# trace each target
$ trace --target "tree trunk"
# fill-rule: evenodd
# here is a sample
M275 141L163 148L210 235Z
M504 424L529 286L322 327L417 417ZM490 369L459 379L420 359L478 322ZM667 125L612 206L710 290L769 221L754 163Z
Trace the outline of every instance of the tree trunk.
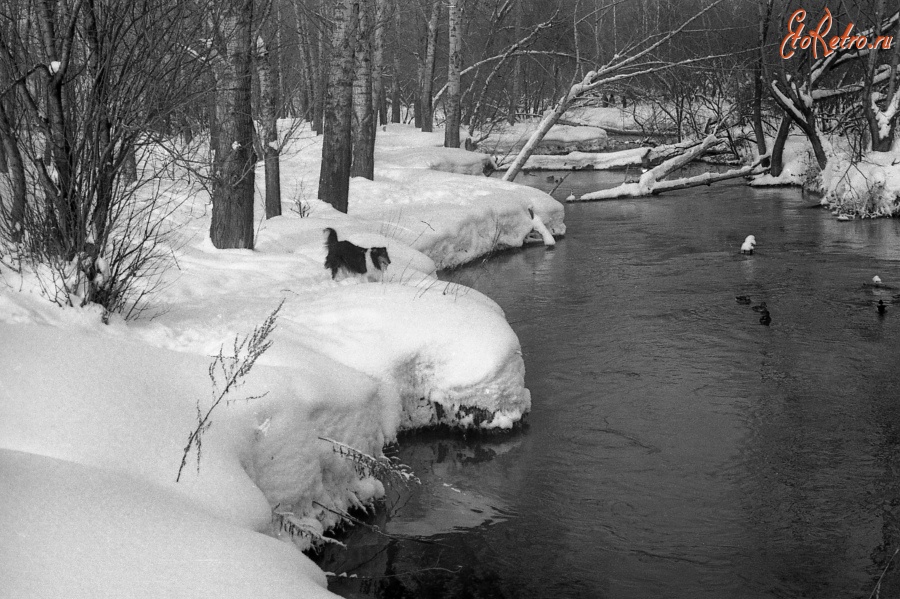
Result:
M372 91L373 107L377 117L377 122L383 124L387 122L386 106L384 88L384 36L385 0L374 0L374 35L372 83Z
M762 119L762 111L761 107L763 92L763 73L765 54L764 49L773 2L774 0L759 0L758 6L760 21L759 25L757 61L754 68L753 126L756 138L758 155L763 157L767 152L767 147ZM763 160L762 166L769 166L769 160ZM765 9L763 5L763 1L765 1Z
M782 118L773 145L770 163L770 168L769 173L774 177L780 176L784 168L783 157L783 153L786 142L788 138L792 122L791 117L786 113Z
M300 70L303 81L303 89L299 96L300 106L299 110L303 119L311 123L313 130L320 134L320 125L317 125L315 106L320 81L317 72L319 62L314 57L314 49L311 35L306 20L302 18L300 9L298 5L299 0L292 0L292 5L300 57Z
M877 52L870 52L866 81L866 90L864 106L871 137L872 150L878 152L890 152L893 146L897 128L898 110L900 110L900 92L897 88L898 68L900 61L900 44L896 38L900 38L900 19L898 19L897 32L894 37L894 51L891 57L891 74L886 94L884 98L885 110L880 110L873 97L873 87ZM876 13L877 35L882 33L881 27L883 12L883 0L879 0ZM882 127L882 122L885 118L889 118L886 129Z
M425 58L422 68L421 88L418 107L421 111L421 128L423 132L433 132L433 108L432 104L433 82L435 66L435 56L438 28L438 22L442 0L433 0L427 32Z
M512 125L516 123L519 103L522 97L523 92L522 85L524 78L524 57L518 55L514 58L513 81L510 96L508 123ZM517 0L513 9L515 11L514 28L514 39L519 40L524 23L524 13L523 0Z
M460 100L461 38L460 34L461 10L458 4L458 0L450 0L448 7L449 14L448 37L449 43L448 50L448 92L446 106L445 138L444 147L460 148Z
M352 162L350 172L351 177L362 177L374 180L375 115L372 88L373 83L372 64L372 32L373 0L359 0L359 9L356 40L356 49L354 54L355 68L352 97L353 110L352 127Z
M394 33L395 42L392 49L393 59L393 74L391 88L391 123L401 123L402 118L401 111L400 85L399 80L400 72L399 43L401 27L401 17L396 0L391 0L392 2Z
M281 202L279 140L277 130L277 98L271 71L270 55L268 47L262 37L258 35L256 53L257 69L260 91L260 118L263 131L262 135L265 177L265 207L266 219L282 215Z
M253 214L254 196L255 157L253 147L253 125L251 111L251 64L253 0L231 0L223 9L220 34L227 42L227 53L222 70L222 76L217 83L217 112L219 116L219 128L218 143L215 151L212 193L212 219L210 234L213 245L218 248L254 248Z
M10 241L17 242L22 239L24 231L27 196L24 163L13 133L12 122L4 107L2 99L0 99L0 141L6 161L6 172L10 184L11 198L9 214L2 213L3 204L0 204L0 215L4 220L3 226L0 230Z
M111 206L115 174L113 164L115 157L115 149L111 140L111 124L108 112L109 98L107 77L105 64L101 63L101 58L105 53L98 33L94 0L89 0L83 4L85 19L85 34L91 51L89 55L89 65L93 86L93 107L95 112L89 126L93 131L94 156L90 160L97 173L97 186L92 218L94 242L99 248L105 245L110 206ZM126 154L130 151L131 147L121 147L120 151Z
M73 253L76 247L80 247L83 240L83 228L79 226L79 204L72 191L71 155L71 141L64 108L63 88L66 71L64 63L46 80L47 124L49 131L47 147L55 174L56 181L52 182L43 177L44 190L55 210L48 211L48 226L56 241L67 255ZM38 16L45 56L48 65L53 61L59 61L55 25L54 3L49 0L42 0L39 7Z
M346 213L348 209L349 183L351 160L351 130L354 40L359 8L358 0L335 0L333 14L332 49L329 64L329 83L325 99L323 127L324 136L318 194L320 199L329 203L337 210Z

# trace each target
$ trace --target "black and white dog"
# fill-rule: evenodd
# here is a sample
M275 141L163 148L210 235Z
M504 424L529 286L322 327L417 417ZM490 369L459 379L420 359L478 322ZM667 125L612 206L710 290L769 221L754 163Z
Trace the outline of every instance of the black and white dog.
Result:
M327 253L324 265L326 269L331 269L333 279L338 280L354 276L360 276L369 281L376 282L382 279L384 271L391 262L386 247L363 248L345 240L339 242L335 229L327 228L323 230L327 235L325 244Z

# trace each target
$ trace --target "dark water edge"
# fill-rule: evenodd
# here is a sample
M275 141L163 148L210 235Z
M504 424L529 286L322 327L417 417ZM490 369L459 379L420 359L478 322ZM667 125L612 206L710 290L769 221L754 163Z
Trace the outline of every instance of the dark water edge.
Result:
M422 478L422 486L395 490L370 521L391 537L358 526L346 533L347 550L330 550L319 559L327 571L356 573L361 579L332 579L330 589L346 597L868 597L900 542L900 224L892 220L838 222L794 189L754 190L736 184L685 191L657 198L567 205L568 234L552 251L539 246L501 254L482 264L448 272L446 278L477 288L499 302L522 343L533 408L525 428L509 436L462 438L457 435L433 434L403 438L397 455ZM556 197L610 186L606 172L568 175ZM900 597L899 568L890 568L882 580L881 597ZM747 233L758 237L758 252L750 258L736 252ZM774 320L763 326L751 306L766 300ZM540 172L530 180L537 186L556 185ZM878 298L889 305L882 318L875 308ZM752 305L738 304L736 295L750 295ZM870 284L876 273L888 286Z

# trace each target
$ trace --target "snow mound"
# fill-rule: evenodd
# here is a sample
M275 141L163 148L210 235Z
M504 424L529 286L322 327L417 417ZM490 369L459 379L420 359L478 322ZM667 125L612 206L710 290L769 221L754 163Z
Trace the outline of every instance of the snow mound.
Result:
M607 147L608 141L606 131L598 127L588 126L574 126L558 124L553 126L547 133L535 150L535 154L565 154L573 151L588 152L599 152ZM497 155L509 154L520 151L537 128L538 122L533 122L520 122L513 125L500 128L490 133L478 146L482 151Z
M0 476L5 482L0 488L0 530L4 531L4 557L0 561L0 576L4 580L2 596L35 599L118 597L140 599L172 598L223 599L257 596L263 588L267 598L335 598L326 588L325 576L308 558L286 543L226 522L197 509L172 492L138 478L85 465L29 453L0 449Z

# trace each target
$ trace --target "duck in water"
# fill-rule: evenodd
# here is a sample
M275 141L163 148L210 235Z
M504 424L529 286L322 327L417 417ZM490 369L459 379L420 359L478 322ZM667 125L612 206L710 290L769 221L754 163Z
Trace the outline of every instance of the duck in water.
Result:
M747 305L751 303L751 299L749 296L745 295L738 295L740 296L735 296L737 303Z
M878 301L877 308L878 313L880 316L884 316L886 312L886 306L883 301L884 300L879 299Z
M764 308L760 317L759 321L761 325L769 326L772 320L770 314L768 310Z
M759 305L754 306L751 308L753 311L762 313L763 312L767 313L768 312L766 302L762 301Z

